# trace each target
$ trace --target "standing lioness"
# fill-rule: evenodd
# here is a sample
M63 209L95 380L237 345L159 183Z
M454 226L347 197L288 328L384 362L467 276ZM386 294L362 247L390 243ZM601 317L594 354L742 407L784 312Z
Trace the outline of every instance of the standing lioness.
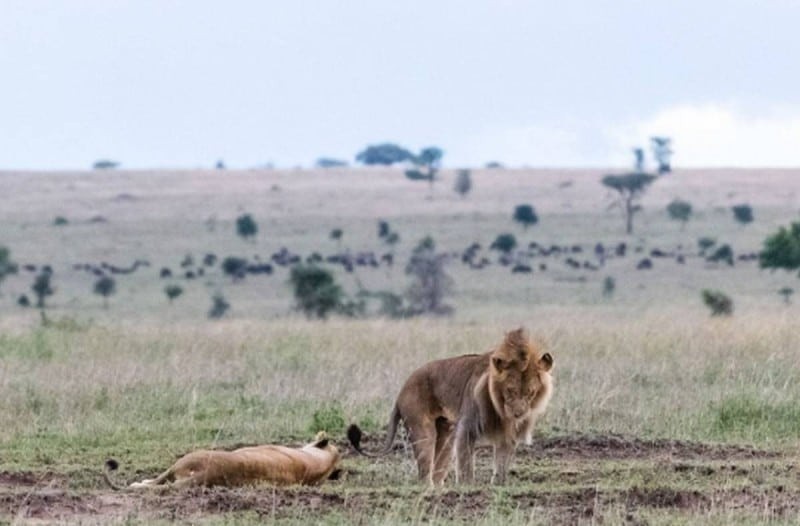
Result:
M482 355L467 355L430 362L413 372L400 391L390 421L385 453L391 449L399 421L405 422L417 462L420 479L433 484L441 484L446 477L455 451L457 481L468 483L474 480L474 447L480 438L494 445L494 463L493 482L503 483L513 454L519 441L530 442L535 421L545 410L552 394L553 384L550 371L554 362L550 354L540 354L520 328L507 334L502 343L495 349ZM358 440L352 440L356 434L350 434L354 447L359 450Z
M320 483L329 478L335 472L340 456L339 449L320 432L313 442L299 448L293 448L276 445L266 445L240 448L233 451L201 450L186 454L156 478L132 483L129 488L145 488L164 485L176 487L211 486L237 486L259 483L270 483L276 485L286 485L299 484L311 485ZM116 489L120 489L105 475L106 482ZM111 470L115 466L107 465Z

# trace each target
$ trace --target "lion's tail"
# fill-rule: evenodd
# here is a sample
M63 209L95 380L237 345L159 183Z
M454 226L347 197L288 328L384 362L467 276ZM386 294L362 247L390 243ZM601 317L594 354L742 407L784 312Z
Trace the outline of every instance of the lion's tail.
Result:
M369 457L377 457L385 455L391 452L396 434L398 425L401 419L399 409L395 406L391 415L388 428L386 441L382 450L378 453L368 453L361 448L362 430L355 424L351 424L347 430L347 437L354 449L360 454Z

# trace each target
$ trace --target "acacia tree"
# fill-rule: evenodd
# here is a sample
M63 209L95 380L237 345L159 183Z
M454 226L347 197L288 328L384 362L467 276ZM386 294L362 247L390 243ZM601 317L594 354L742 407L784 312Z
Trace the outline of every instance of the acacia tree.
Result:
M36 307L41 309L43 317L44 316L45 302L45 298L54 294L54 290L51 285L51 274L48 272L41 272L36 277L31 287L31 289L37 297Z
M538 216L534 208L530 205L525 204L516 206L513 215L513 220L521 224L526 231L528 227L538 223Z
M453 280L445 271L445 267L448 257L443 253L437 253L434 241L429 237L425 237L414 250L406 266L406 273L412 277L412 282L405 294L409 304L408 313L412 315L426 314L443 315L452 313L453 308L443 302L445 297L452 293Z
M116 282L111 276L101 276L95 283L93 289L94 293L103 297L103 305L106 310L108 307L108 298L116 292Z
M681 222L681 230L684 229L692 214L692 206L690 202L676 199L668 204L667 209L669 217L673 220Z
M414 163L418 168L407 170L404 175L411 180L424 180L429 182L429 191L432 192L434 183L444 154L443 150L437 147L426 147L416 156L412 159Z
M638 172L632 173L617 175L606 175L601 181L603 185L617 193L617 197L612 205L620 208L623 214L625 222L626 233L631 234L633 231L633 220L635 213L639 212L641 208L638 201L657 177L650 174Z

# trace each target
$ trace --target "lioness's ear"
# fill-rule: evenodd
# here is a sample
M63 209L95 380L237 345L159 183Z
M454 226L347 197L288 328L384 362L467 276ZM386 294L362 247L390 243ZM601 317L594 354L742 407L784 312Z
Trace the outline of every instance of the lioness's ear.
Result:
M493 357L492 359L492 363L495 369L499 371L503 371L509 367L509 361L504 359L500 357Z
M313 446L320 449L323 449L327 447L329 443L329 439L328 438L324 438L314 443Z
M544 371L548 371L552 368L553 364L553 358L549 353L545 353L539 361L540 368L544 370Z

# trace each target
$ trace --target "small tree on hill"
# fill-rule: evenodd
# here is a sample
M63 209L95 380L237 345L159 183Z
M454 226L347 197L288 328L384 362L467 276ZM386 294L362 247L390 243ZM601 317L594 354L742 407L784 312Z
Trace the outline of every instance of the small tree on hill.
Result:
M534 208L530 205L525 204L516 206L513 215L513 220L521 224L526 231L528 227L538 223L538 217Z
M774 270L781 269L788 271L797 271L800 267L800 222L793 222L788 228L784 227L780 227L776 233L772 234L765 239L763 243L763 249L759 255L759 263L760 267Z
M463 198L471 191L472 187L471 173L470 170L463 169L458 171L454 184L454 191L460 195Z
M116 292L116 282L111 276L101 276L95 283L93 289L94 293L103 297L103 305L106 310L108 307L108 298Z
M336 283L333 275L328 269L313 265L297 265L292 268L290 276L290 282L292 286L297 308L310 318L326 318L329 313L338 311L345 303L344 294L340 286Z
M249 214L245 214L237 217L236 224L237 234L241 237L246 240L254 238L258 231L258 227L253 217Z
M6 277L12 274L16 274L18 271L18 265L11 260L11 255L10 250L6 247L0 245L0 285L6 278Z
M343 235L343 232L341 228L335 228L331 230L330 234L330 238L336 241L338 246L342 245L341 244L341 240Z
M601 181L604 186L614 191L618 194L613 206L618 206L621 210L625 219L626 233L631 234L633 231L633 220L634 214L640 211L641 207L637 202L657 177L651 174L635 172L633 173L618 175L606 175Z
M172 304L173 300L177 298L182 295L183 291L182 287L176 284L171 284L164 287L164 292L167 297L170 304Z
M724 262L731 266L735 265L734 264L734 256L732 248L727 244L723 244L716 249L712 254L707 257L707 261L715 263Z
M731 207L735 220L743 226L753 222L754 218L753 211L751 206L747 204L739 204Z
M221 266L224 273L229 276L235 281L245 278L248 262L246 259L238 257L231 257L233 256L224 258Z
M490 246L490 250L497 250L503 253L508 254L516 248L517 244L516 237L512 234L508 233L504 233L497 236Z
M427 147L422 150L419 155L413 158L413 162L420 169L412 169L405 172L407 178L411 180L423 180L429 182L429 190L432 192L433 187L440 164L444 154L443 150L437 147Z
M711 316L730 316L733 312L733 303L732 299L721 291L705 289L701 292L701 296L704 303L711 311Z
M651 145L653 156L656 160L658 164L658 173L663 174L671 172L671 157L673 153L671 146L671 138L667 137L660 137L656 136L651 138Z
M119 167L119 163L115 161L107 159L102 159L94 162L93 169L98 170L111 170L115 169Z
M708 237L702 237L698 239L698 245L700 256L704 256L708 250L716 244L716 239Z
M51 273L47 272L40 272L35 278L33 283L31 289L37 298L36 307L44 311L46 306L45 303L46 298L54 294L54 290L51 285Z
M692 206L690 202L676 199L668 204L667 209L669 217L673 220L681 222L681 230L684 229L692 214Z

